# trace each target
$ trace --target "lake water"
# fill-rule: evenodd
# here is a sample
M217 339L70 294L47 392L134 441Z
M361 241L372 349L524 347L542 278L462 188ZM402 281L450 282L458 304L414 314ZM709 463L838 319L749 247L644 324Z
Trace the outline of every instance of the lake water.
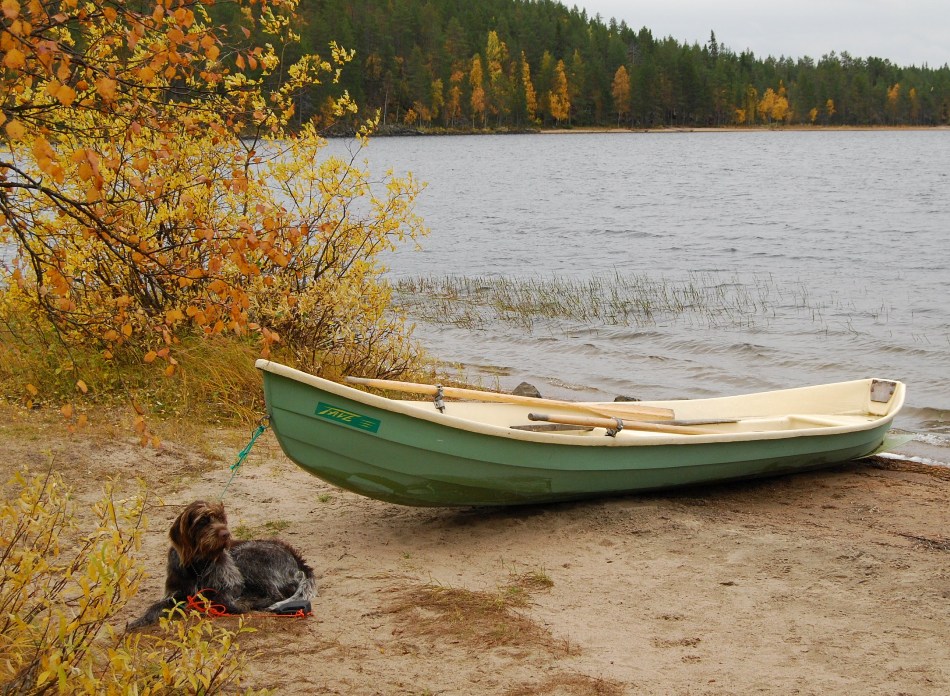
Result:
M438 360L462 364L469 376L481 377L486 385L511 388L524 379L554 398L609 399L618 394L647 398L703 397L875 376L907 382L908 403L895 425L917 435L901 452L927 461L950 462L950 134L944 131L772 132L546 134L542 135L378 138L363 153L374 170L411 171L428 185L417 207L432 231L417 250L406 248L388 257L392 277L442 276L528 279L634 277L676 288L701 286L706 292L753 300L754 309L724 319L702 310L666 313L634 321L539 320L530 328L503 319L472 327L420 321L415 334ZM344 141L332 141L330 151L344 149Z

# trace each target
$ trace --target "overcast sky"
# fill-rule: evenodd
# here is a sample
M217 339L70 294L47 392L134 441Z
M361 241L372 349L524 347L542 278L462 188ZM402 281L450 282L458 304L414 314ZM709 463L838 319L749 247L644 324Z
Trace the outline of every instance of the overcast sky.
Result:
M808 55L816 60L833 51L839 54L846 51L854 57L880 57L902 66L927 64L934 69L950 62L950 0L788 0L780 2L732 0L560 0L565 6L585 9L590 17L599 13L606 23L612 16L636 30L645 26L658 38L672 37L681 43L707 43L711 31L715 31L717 41L738 54L749 48L759 59L771 55L798 58Z

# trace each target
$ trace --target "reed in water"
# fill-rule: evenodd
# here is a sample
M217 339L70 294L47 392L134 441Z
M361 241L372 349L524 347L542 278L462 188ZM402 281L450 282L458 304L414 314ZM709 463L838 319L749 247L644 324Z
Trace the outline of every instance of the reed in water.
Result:
M735 276L726 277L708 273L695 273L682 280L655 278L645 274L624 274L618 272L584 279L556 275L534 277L480 276L418 276L402 278L395 282L396 302L412 316L426 322L448 323L465 328L478 328L500 320L531 329L537 320L568 320L624 326L650 326L674 320L692 322L705 326L749 326L792 308L820 317L823 307L813 301L804 286L780 287L769 274L741 280Z

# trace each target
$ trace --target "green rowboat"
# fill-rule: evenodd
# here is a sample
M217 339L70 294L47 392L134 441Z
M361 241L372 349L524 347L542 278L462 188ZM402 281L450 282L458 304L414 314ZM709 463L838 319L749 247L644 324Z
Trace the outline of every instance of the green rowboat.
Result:
M263 373L267 415L284 453L306 471L334 485L379 500L411 506L470 506L545 503L790 473L824 467L869 455L881 448L887 432L904 401L905 386L897 381L870 379L711 399L622 403L574 403L467 390L455 390L482 400L445 401L455 393L448 387L427 386L436 396L435 402L392 399L324 379L265 359L255 364ZM403 391L422 391L417 384L387 383Z

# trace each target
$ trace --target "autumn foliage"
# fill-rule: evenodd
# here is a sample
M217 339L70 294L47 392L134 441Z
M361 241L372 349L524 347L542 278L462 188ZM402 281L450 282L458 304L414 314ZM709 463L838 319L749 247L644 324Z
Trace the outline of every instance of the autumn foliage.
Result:
M138 362L174 376L183 368L181 344L196 337L256 341L263 356L278 348L303 367L396 374L415 357L401 317L389 313L389 290L380 280L379 253L425 232L412 206L421 187L410 177L373 179L355 155L341 159L324 155L325 141L312 123L294 123L301 91L335 83L352 54L332 43L325 56L306 55L289 65L280 58L297 39L294 32L296 0L115 0L81 1L2 0L0 22L0 321L10 331L4 340L26 342L45 326L54 331L61 351L94 350L106 361ZM345 93L328 104L329 115L355 114L356 107ZM361 145L374 124L370 119L358 135Z
M236 692L247 659L235 639L250 630L240 625L234 630L196 619L173 622L164 617L158 630L150 633L124 633L122 615L129 601L135 596L145 568L133 555L139 547L144 525L142 492L121 500L109 483L100 500L90 507L95 521L91 529L81 529L77 519L78 502L57 474L38 475L18 474L3 489L4 497L0 504L0 558L3 562L0 584L0 692L22 694L163 694ZM177 614L187 619L183 610Z

